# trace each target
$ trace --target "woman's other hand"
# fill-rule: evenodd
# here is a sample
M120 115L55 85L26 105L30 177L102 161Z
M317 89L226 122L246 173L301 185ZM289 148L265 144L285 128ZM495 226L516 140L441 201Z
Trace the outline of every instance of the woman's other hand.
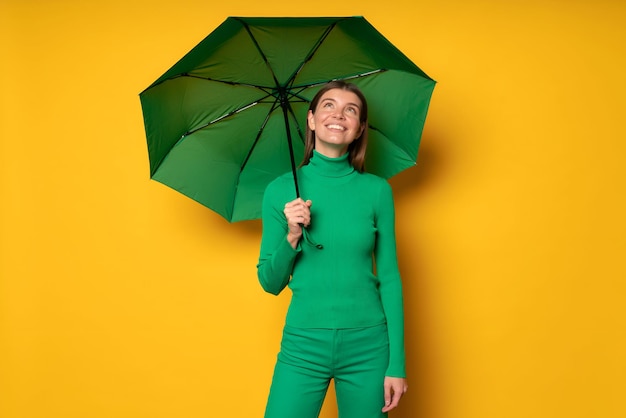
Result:
M382 412L387 412L397 407L399 402L401 398L406 392L408 388L405 378L390 377L386 376L384 379L384 395L385 405L382 409Z
M307 227L310 223L310 208L312 203L311 200L304 201L301 197L285 204L284 212L288 225L288 232L287 239L292 247L295 249L303 233L302 228Z

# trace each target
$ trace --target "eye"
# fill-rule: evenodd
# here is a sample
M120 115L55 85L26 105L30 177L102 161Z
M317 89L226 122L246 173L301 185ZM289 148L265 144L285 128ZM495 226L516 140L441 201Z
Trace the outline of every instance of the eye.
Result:
M327 102L323 104L323 107L326 108L332 107L332 102Z
M357 115L359 114L359 109L355 107L349 107L345 110L349 113L356 116Z

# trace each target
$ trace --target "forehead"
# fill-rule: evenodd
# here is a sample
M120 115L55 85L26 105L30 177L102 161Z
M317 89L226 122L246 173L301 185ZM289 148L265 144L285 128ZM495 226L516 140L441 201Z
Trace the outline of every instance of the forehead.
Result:
M326 92L322 95L320 99L320 103L328 100L343 104L351 104L355 105L360 108L362 107L362 103L358 96L354 93L350 91L336 88L338 89L332 89Z

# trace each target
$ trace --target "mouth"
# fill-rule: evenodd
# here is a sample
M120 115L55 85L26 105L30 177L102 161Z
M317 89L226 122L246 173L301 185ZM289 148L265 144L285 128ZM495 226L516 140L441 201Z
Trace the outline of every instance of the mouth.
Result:
M346 128L340 125L332 124L330 124L325 126L329 129L345 131L346 129Z

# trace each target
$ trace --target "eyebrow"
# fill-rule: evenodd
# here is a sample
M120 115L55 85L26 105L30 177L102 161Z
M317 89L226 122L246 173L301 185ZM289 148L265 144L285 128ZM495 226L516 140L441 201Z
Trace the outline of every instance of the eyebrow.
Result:
M336 103L336 100L332 98L324 98L320 103L320 104L325 102L326 101L331 101ZM348 102L347 105L351 105L356 107L360 110L361 109L360 105L357 104L352 102Z

